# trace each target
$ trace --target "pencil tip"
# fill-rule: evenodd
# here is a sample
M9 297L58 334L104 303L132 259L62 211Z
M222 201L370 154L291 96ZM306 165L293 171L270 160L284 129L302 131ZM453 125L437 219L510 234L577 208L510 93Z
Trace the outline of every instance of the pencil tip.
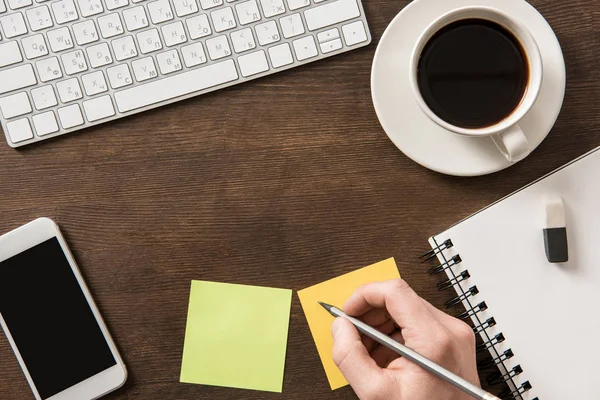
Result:
M319 304L329 312L331 312L332 306L328 304L324 303L320 301L318 301Z

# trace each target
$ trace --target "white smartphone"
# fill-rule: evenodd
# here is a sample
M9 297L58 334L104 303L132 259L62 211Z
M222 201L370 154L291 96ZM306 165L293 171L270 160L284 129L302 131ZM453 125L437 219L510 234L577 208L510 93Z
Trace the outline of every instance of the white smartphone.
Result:
M41 218L0 237L0 323L37 400L91 400L96 399L122 386L127 378L126 368L92 298L69 249L56 224L51 219Z

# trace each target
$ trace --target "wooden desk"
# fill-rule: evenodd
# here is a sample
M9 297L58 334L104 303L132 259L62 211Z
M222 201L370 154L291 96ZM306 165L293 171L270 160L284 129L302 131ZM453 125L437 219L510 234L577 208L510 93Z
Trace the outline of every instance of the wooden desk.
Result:
M5 232L42 215L51 217L61 226L130 371L126 386L106 399L121 400L252 399L355 399L351 388L330 391L296 294L293 299L285 379L283 395L182 384L178 383L187 309L190 280L199 279L299 289L394 255L404 278L425 298L440 307L452 294L436 292L435 281L416 260L427 247L426 239L454 222L600 144L600 77L597 61L600 57L600 3L594 0L532 0L558 33L567 61L568 87L564 109L550 137L524 162L496 175L462 180L433 173L412 162L394 147L380 126L372 106L369 84L372 57L385 27L409 1L366 0L365 7L375 41L370 47L280 74L139 115L18 151L0 144L0 232ZM0 334L0 399L18 400L34 398L4 336Z

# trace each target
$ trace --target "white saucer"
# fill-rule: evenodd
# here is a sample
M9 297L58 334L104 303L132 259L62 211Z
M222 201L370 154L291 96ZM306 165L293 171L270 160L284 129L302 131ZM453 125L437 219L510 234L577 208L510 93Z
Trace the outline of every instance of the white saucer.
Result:
M376 52L372 70L371 83L374 105L381 124L390 138L401 151L416 162L427 168L444 174L460 176L475 176L493 173L513 165L503 157L490 138L472 138L460 136L442 128L429 119L421 110L413 96L409 80L409 62L412 51L421 32L443 14L460 7L478 5L494 7L514 17L530 29L540 48L544 70L544 76L539 97L535 104L519 125L524 130L533 151L547 137L560 113L565 93L566 77L565 64L561 48L555 33L541 14L525 0L415 0L402 10L391 23L383 35Z

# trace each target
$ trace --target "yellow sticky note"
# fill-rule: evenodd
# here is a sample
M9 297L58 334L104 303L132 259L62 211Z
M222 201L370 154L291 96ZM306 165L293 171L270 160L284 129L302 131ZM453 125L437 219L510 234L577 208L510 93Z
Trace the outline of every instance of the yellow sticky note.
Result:
M353 293L361 286L368 283L398 279L400 276L394 258L386 260L316 285L298 292L299 297L320 357L332 390L342 387L348 384L341 372L332 360L333 341L331 334L331 325L334 318L317 303L321 301L341 308Z
M290 290L200 281L192 281L180 380L181 382L276 392L282 392L292 292Z

